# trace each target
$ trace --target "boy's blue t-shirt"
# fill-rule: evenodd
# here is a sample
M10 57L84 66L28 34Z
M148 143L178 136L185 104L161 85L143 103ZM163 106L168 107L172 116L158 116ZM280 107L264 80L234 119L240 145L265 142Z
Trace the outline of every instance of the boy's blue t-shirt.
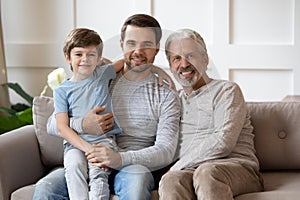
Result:
M98 114L102 114L112 112L111 98L109 92L109 84L110 80L116 78L116 73L113 65L105 65L96 67L92 75L86 79L78 82L74 82L66 80L57 87L54 91L54 112L55 114L63 112L67 112L69 117L78 118L85 116L90 110L98 106L106 105L106 109ZM89 142L94 143L98 142L98 140L103 138L109 135L115 134L119 134L121 131L116 122L113 129L105 134L100 136L96 135L78 133L82 138Z

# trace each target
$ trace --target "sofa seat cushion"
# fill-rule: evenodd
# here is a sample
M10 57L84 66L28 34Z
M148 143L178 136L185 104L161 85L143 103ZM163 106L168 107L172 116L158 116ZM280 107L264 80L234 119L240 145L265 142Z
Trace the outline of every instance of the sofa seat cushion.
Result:
M27 200L32 199L34 190L35 184L31 184L33 185L30 185L20 188L12 193L11 195L11 199L9 200Z
M256 200L260 199L267 200L293 200L300 199L300 171L285 171L287 172L282 171L279 171L275 172L263 172L262 174L263 176L265 189L264 192L260 192L250 193L242 195L235 197L235 200L251 200L256 199Z
M31 184L33 185L30 185L20 188L12 193L11 196L11 200L28 200L32 199L34 191L35 184ZM151 200L157 200L159 199L157 190L155 190L151 192ZM111 195L110 200L117 200L119 199L118 196L114 195Z

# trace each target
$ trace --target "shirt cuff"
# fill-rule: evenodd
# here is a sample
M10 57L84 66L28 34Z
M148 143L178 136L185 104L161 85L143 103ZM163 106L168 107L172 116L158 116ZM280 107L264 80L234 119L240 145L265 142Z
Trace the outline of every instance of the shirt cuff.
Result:
M82 122L83 118L75 118L77 119L71 118L70 121L70 127L78 133L83 133L82 124Z
M119 152L122 160L122 167L132 164L131 159L131 152Z

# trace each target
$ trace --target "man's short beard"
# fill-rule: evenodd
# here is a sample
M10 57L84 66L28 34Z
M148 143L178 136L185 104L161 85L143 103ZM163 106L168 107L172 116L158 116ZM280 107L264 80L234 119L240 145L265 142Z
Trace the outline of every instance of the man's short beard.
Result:
M132 66L128 60L126 63L125 61L126 66L127 66L129 71L137 72L138 73L146 71L150 67L154 64L150 63L149 63L133 67ZM140 69L142 65L142 67L144 68Z

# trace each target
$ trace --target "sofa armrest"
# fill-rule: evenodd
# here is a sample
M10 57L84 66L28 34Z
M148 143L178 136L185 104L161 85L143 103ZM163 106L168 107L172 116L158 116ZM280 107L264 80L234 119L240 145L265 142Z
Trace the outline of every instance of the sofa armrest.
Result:
M1 135L0 136L0 198L4 200L10 199L10 194L15 190L23 186L34 183L45 174L45 169L41 163L40 154L38 143L33 125L28 125Z

